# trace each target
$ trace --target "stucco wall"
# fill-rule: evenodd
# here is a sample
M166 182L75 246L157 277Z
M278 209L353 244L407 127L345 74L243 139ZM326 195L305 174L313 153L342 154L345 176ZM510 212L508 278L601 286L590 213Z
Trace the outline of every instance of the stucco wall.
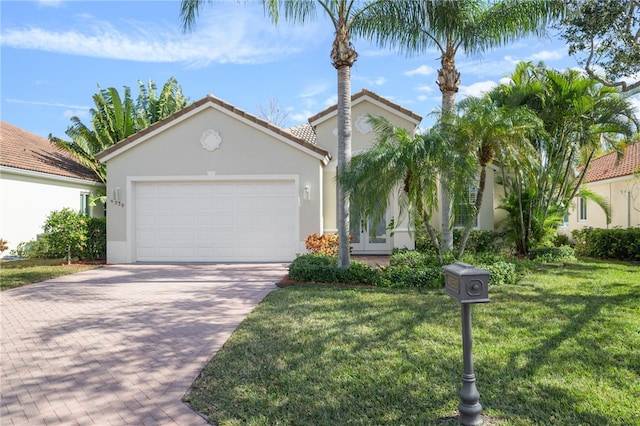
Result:
M300 237L301 243L308 234L321 232L322 190L322 165L319 159L293 146L274 135L265 133L262 129L240 121L236 115L227 113L211 107L207 108L170 127L166 127L162 132L107 161L108 193L111 199L114 189L119 188L120 200L127 200L121 205L109 200L108 231L108 240L113 251L124 250L122 242L131 247L132 242L126 227L131 219L131 178L165 176L169 178L183 176L223 176L294 175L298 177L300 193ZM203 132L213 130L219 133L222 141L218 149L211 151L204 149L201 143ZM302 192L307 184L311 191L311 200L304 200Z
M324 232L337 232L336 215L336 185L335 181L338 153L337 121L337 117L335 113L327 119L319 123L316 127L318 145L331 153L333 159L325 169L324 178L324 207L323 211L324 221ZM368 115L385 117L396 126L405 128L411 131L415 128L415 124L405 118L366 100L362 101L352 105L352 153L355 154L361 151L369 149L376 141L376 134L366 127L365 117ZM397 208L391 213L397 217Z
M610 202L611 208L611 223L607 225L605 213L595 202L587 200L587 220L583 221L578 220L578 199L574 200L570 212L568 225L561 227L560 232L568 234L575 229L580 229L585 227L602 228L613 228L618 227L623 228L636 227L640 227L640 180L631 176L622 178L592 183L586 185L591 191L604 197Z
M1 203L0 218L0 237L9 241L9 250L2 254L6 255L20 243L29 241L34 239L43 232L42 227L48 215L53 211L68 208L78 211L81 206L81 193L94 192L100 185L85 184L81 182L62 178L48 178L3 170L0 182ZM103 205L92 208L91 215L98 217L103 216Z

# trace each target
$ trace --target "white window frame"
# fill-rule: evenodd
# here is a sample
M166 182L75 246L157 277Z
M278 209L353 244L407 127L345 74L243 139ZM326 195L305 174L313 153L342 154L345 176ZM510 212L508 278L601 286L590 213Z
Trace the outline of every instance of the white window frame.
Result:
M578 221L581 222L586 222L588 217L587 212L587 199L583 197L579 197L578 200Z
M467 202L469 209L473 209L476 201L479 189L477 185L469 185L468 189ZM456 217L456 222L454 228L465 228L466 224L460 217ZM475 221L472 227L474 229L478 228L479 218L479 212L475 217Z
M91 214L91 208L89 202L90 196L90 192L89 192L84 191L80 192L80 213L86 216L90 216Z

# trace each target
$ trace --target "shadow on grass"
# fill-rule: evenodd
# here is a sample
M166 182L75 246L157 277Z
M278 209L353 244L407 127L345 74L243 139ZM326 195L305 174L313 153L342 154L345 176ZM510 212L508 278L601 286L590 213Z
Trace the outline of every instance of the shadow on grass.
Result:
M261 424L454 424L461 381L462 364L459 304L437 291L418 292L360 288L294 287L273 292L209 364L195 383L187 402L219 421ZM619 406L599 407L603 404L616 405L610 400L597 404L588 399L600 396L588 387L599 382L603 389L620 387L629 389L630 384L618 382L616 371L640 372L639 361L633 357L633 346L617 348L618 354L605 349L607 342L625 338L624 329L616 328L614 312L619 308L638 306L639 296L629 285L613 284L614 294L568 295L538 287L522 289L517 286L501 288L492 296L493 302L474 309L475 358L481 401L494 424L536 425L541 424L631 424L633 394ZM595 266L580 265L569 272L586 278L593 273ZM565 380L580 382L583 375L587 381L573 385ZM607 365L616 369L614 373L603 371Z

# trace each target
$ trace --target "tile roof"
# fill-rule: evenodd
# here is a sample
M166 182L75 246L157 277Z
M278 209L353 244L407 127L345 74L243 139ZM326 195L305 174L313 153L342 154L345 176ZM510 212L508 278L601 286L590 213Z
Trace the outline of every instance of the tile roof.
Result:
M296 136L312 144L317 145L317 136L314 127L307 123L301 125L295 126L288 129L287 130Z
M92 170L81 164L69 154L58 149L48 140L4 121L0 121L0 165L13 168L59 176L97 182L101 181Z
M421 116L371 91L365 88L358 92L352 95L352 103L353 103L362 97L367 96L381 103L406 115L419 123L422 119ZM337 110L337 104L331 106L309 118L308 121L311 123Z
M634 144L628 145L625 150L625 155L618 161L617 153L613 152L600 157L591 161L588 172L586 173L584 183L600 181L623 176L632 175L637 168L640 167L640 141Z
M210 102L252 122L292 141L314 152L330 158L330 153L324 149L298 136L291 132L276 126L258 117L240 109L210 94L193 103L131 136L99 153L96 158L100 160L120 149L159 129L173 121Z

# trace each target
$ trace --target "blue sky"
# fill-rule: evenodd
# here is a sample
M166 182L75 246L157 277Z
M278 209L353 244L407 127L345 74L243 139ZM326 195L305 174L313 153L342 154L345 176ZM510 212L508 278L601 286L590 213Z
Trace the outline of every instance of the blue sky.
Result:
M137 97L137 82L152 79L159 87L174 76L191 102L211 94L255 115L273 99L288 110L287 125L292 126L306 122L307 118L336 102L337 76L329 57L333 35L332 25L322 19L304 26L295 26L282 22L277 27L264 15L261 2L219 1L205 6L192 33L185 34L180 29L179 1L11 1L1 0L1 24L1 119L44 137L51 133L66 140L65 130L74 114L89 124L89 108L93 107L92 96L99 88L129 86ZM440 106L440 93L435 82L440 60L436 51L412 58L379 48L356 38L353 43L360 55L352 70L352 92L367 88L425 117L424 124L429 125L429 114ZM578 66L575 59L569 56L563 42L550 31L549 38L523 40L479 56L467 57L459 53L457 61L463 83L458 98L479 94L513 71L517 62L542 60L550 67L561 69Z

